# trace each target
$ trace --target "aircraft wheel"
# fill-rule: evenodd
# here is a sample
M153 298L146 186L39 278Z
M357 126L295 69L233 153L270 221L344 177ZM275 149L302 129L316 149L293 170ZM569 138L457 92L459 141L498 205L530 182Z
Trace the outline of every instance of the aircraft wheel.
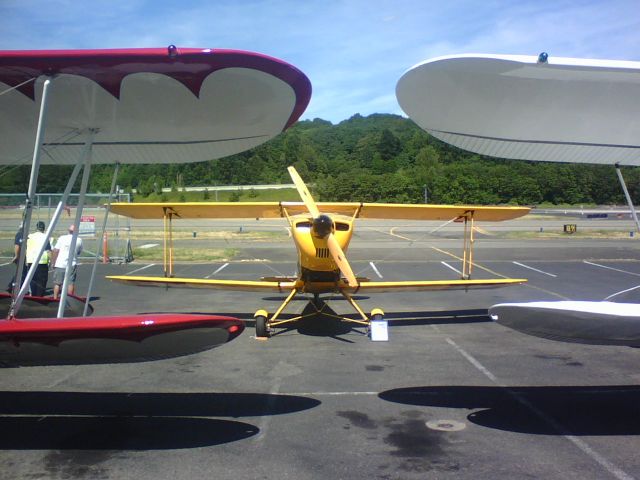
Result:
M255 317L256 337L268 338L270 335L269 330L267 324L267 320L266 316L262 315L258 315Z
M372 310L371 315L371 320L374 321L380 321L384 320L384 313L381 309L377 308L376 308Z
M367 334L371 339L371 322L376 321L383 321L384 319L384 313L381 309L377 308L376 308L374 309L373 309L370 316L370 320L369 324L367 328Z

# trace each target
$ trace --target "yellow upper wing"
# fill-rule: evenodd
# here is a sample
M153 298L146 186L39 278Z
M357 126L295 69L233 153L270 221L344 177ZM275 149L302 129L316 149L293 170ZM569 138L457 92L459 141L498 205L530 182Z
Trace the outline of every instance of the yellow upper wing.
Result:
M170 213L174 218L277 218L284 216L284 208L291 215L308 212L303 202L185 202L183 203L112 203L110 211L127 217L143 219L161 219ZM369 203L321 203L316 204L321 212L351 216L357 213L358 218L380 219L435 220L447 221L472 213L475 221L501 221L517 218L527 214L531 210L527 207L513 207L466 205L385 204Z
M276 202L186 202L182 203L111 203L110 212L133 218L144 219L161 219L166 215L170 214L175 218L279 218L283 216L280 203Z

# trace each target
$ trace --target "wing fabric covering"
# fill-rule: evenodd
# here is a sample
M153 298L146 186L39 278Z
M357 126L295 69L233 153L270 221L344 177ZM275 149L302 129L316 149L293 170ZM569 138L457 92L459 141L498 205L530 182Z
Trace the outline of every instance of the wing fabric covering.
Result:
M186 202L184 203L113 203L110 208L111 212L127 217L141 219L162 219L166 213L171 213L174 218L190 219L195 218L279 218L284 216L284 208L291 215L309 212L303 202ZM447 221L473 213L474 221L502 221L514 219L525 215L531 210L526 207L511 207L467 205L429 205L385 204L351 202L329 203L318 202L317 207L322 213L351 215L358 211L357 218L368 219L436 220Z

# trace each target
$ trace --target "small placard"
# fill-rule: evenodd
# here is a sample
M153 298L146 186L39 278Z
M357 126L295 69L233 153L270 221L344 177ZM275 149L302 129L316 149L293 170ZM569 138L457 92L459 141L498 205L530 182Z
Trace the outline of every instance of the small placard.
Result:
M81 219L79 227L79 235L95 235L96 231L95 220L95 216L81 216Z
M370 336L372 341L388 341L388 324L386 320L377 320L375 321L371 321L370 326Z

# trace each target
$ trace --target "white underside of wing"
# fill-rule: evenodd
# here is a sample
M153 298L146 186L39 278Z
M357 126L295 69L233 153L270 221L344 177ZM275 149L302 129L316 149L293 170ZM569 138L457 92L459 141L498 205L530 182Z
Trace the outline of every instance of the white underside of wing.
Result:
M578 312L598 314L605 316L634 316L640 318L640 304L624 303L585 301L551 301L549 302L537 302L505 304L496 305L496 307L507 306L520 306L524 307L528 306L540 309L547 309L553 311L563 311Z
M560 341L590 344L640 346L640 304L628 303L572 301L553 302L507 303L493 306L488 310L493 319L503 325L527 334Z

